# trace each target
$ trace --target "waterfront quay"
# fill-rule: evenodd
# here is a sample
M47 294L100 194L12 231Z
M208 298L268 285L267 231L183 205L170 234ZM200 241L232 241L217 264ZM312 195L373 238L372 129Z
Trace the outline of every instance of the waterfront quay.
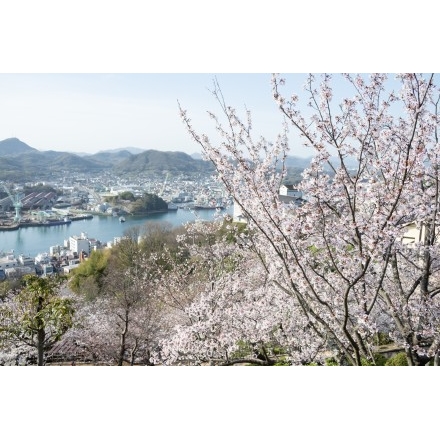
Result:
M34 219L23 219L18 222L3 221L2 223L0 220L0 231L9 231L18 230L19 228L34 227L40 227L57 226L65 224L69 224L70 222L75 221L84 220L93 218L93 214L84 214L82 215L78 215L68 216L61 219L50 219L43 221L38 221Z

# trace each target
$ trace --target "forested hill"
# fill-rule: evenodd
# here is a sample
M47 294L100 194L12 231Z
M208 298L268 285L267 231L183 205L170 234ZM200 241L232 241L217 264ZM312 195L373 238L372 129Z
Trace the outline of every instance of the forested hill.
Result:
M188 154L181 152L165 152L154 150L148 150L142 153L128 157L114 167L115 171L120 173L143 172L161 172L165 171L174 172L197 173L209 173L214 171L212 164L206 161L194 159Z
M25 143L16 138L8 138L0 141L0 157L12 156L16 156L24 153L37 152L39 151L31 147Z
M152 174L163 174L164 171L172 173L184 173L211 174L214 170L212 165L208 162L194 158L184 152L166 152L155 150L148 150L135 154L127 150L121 149L103 151L95 154L83 155L52 150L48 151L41 151L33 148L16 138L11 138L0 141L0 180L26 181L32 178L39 179L53 177L59 173L70 172L95 173L106 170L112 172L116 175L121 174L128 175L133 173ZM130 151L136 151L132 147Z
M17 181L35 178L39 179L53 177L60 173L70 172L97 173L108 170L116 175L142 174L147 175L162 175L165 171L174 174L211 174L215 172L212 162L202 160L200 155L196 154L190 155L183 152L175 151L143 150L132 147L101 151L97 153L84 155L53 150L49 151L41 151L33 148L16 138L11 138L0 141L0 180L13 180ZM311 162L312 157L287 156L286 160L287 172L286 178L288 182L297 184L301 179L301 173ZM328 168L326 171L331 172Z

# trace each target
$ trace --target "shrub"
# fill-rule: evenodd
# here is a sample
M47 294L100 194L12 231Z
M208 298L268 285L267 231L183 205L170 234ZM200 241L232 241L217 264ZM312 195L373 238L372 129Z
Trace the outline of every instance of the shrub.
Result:
M405 352L401 352L394 355L386 361L385 366L408 366L408 365Z
M375 365L378 366L383 366L386 364L387 360L387 358L383 355L379 353L377 353L374 355Z
M389 335L385 333L380 332L376 334L377 345L385 345L389 344L393 342Z
M328 366L338 366L338 362L332 357L330 358L325 359L325 365Z
M361 362L362 366L384 366L387 360L385 356L379 353L375 353L374 356L374 362L371 361L364 358L361 359Z

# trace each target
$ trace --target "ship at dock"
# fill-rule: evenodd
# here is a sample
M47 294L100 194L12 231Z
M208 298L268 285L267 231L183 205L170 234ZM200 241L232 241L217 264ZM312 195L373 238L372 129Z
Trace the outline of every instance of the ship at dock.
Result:
M19 224L20 227L45 227L56 226L69 225L72 221L71 217L67 217L59 218L55 217L55 218L32 219L22 219Z
M18 223L6 222L0 222L0 231L13 231L18 230L20 226Z
M195 204L193 207L194 210L207 210L218 209L222 210L226 207L220 204Z
M210 199L202 198L198 198L200 199L196 199L193 205L192 209L197 210L215 209L219 209L221 210L225 209L225 205L223 199L221 198L214 198Z
M73 221L93 219L93 215L91 214L67 215L63 217L58 216L45 215L46 216L41 215L30 217L22 218L18 221L4 221L0 222L0 231L14 231L20 228L37 227L46 227L59 226L70 225Z
M66 225L71 223L72 221L69 217L65 217L62 219L49 219L46 221L44 223L45 226L53 226Z

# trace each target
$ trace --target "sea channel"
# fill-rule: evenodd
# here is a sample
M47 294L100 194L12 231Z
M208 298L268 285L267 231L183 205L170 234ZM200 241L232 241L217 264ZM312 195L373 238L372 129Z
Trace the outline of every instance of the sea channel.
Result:
M49 247L58 245L62 246L70 236L79 235L83 232L90 238L95 238L104 244L112 240L116 237L122 237L127 230L136 226L140 226L150 222L167 222L173 226L179 226L189 222L193 222L197 220L208 221L214 220L216 216L216 210L200 210L194 211L187 209L179 209L161 213L152 214L145 216L125 216L125 222L120 222L118 217L111 216L95 215L90 219L74 221L68 224L56 226L25 227L10 231L0 231L0 253L14 251L15 255L22 255L33 257L40 253L49 252ZM232 209L221 211L221 214L232 213Z

